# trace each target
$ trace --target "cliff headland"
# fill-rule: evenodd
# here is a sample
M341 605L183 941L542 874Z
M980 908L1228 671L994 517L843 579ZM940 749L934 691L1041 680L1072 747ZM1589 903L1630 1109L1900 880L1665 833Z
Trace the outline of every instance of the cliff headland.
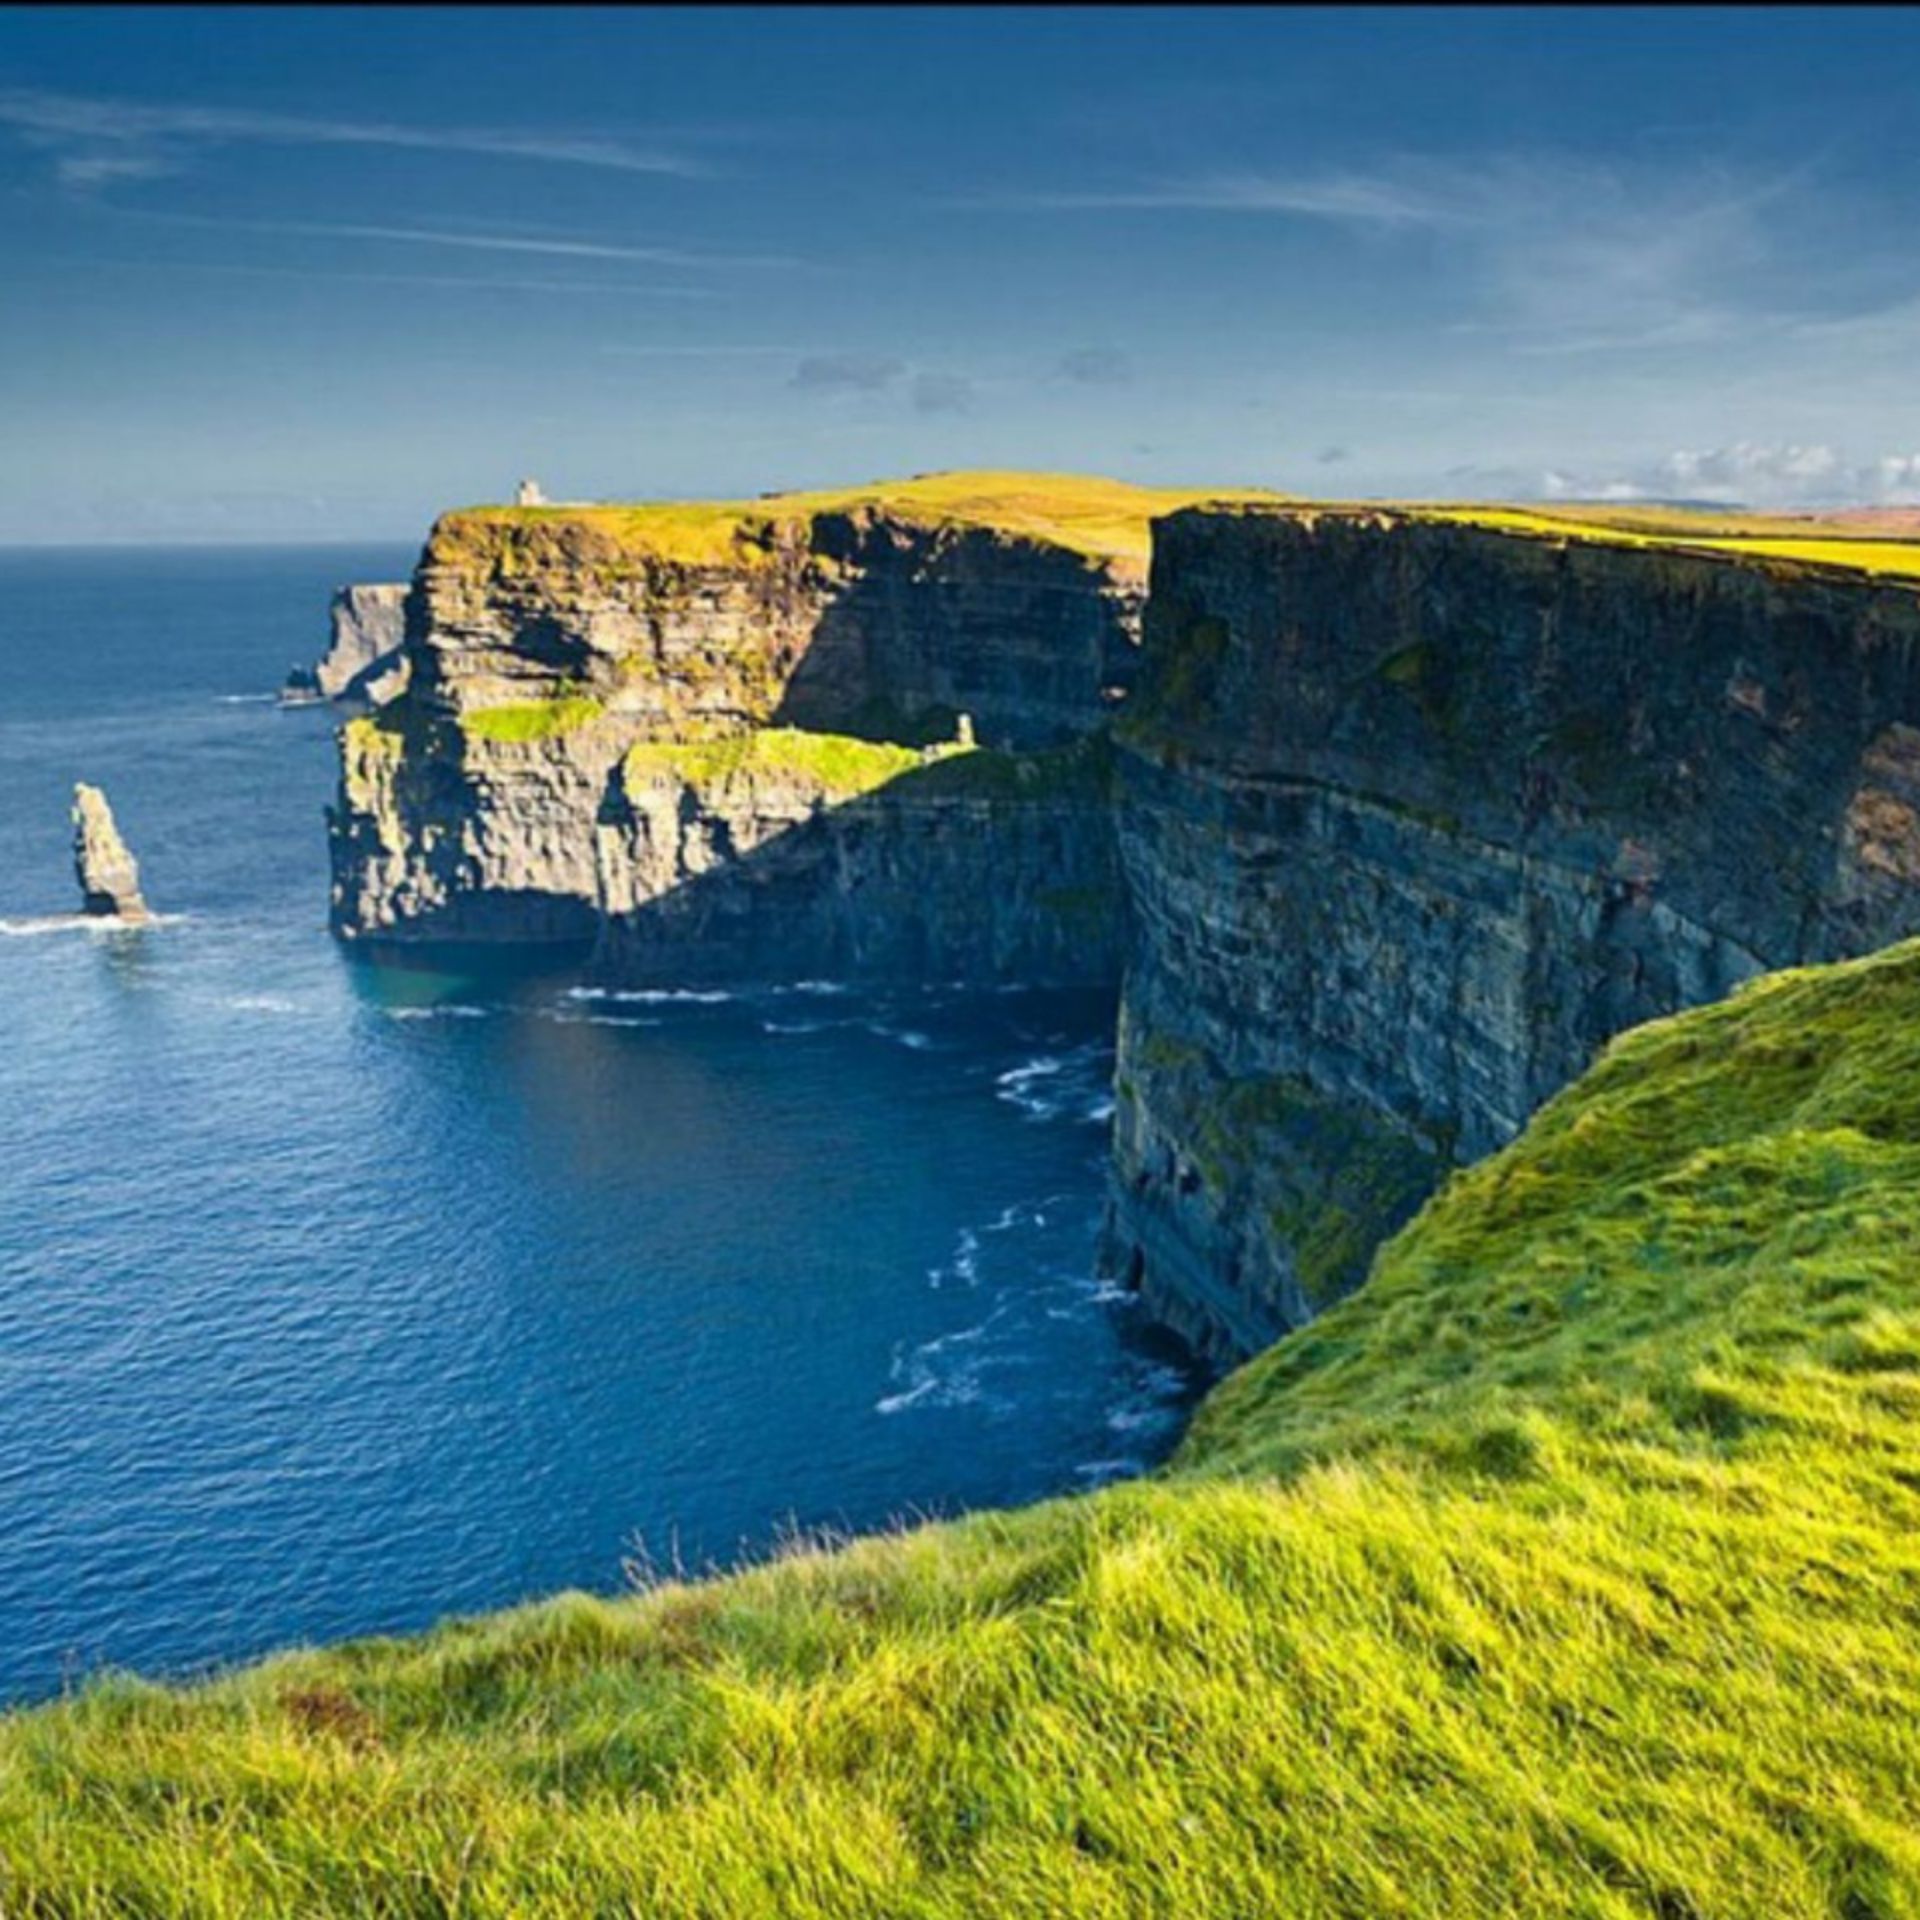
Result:
M828 1549L618 1602L576 1596L411 1639L297 1653L187 1692L114 1681L0 1726L0 1907L29 1916L143 1912L757 1915L1282 1914L1900 1920L1920 1913L1920 1640L1920 914L1920 547L1858 528L1655 514L1144 500L1121 529L1108 483L949 475L892 489L711 508L475 509L437 525L408 602L406 695L344 730L335 923L353 941L570 941L611 978L1119 979L1122 984L1108 1261L1199 1348L1245 1362L1212 1393L1171 1469L1143 1483Z

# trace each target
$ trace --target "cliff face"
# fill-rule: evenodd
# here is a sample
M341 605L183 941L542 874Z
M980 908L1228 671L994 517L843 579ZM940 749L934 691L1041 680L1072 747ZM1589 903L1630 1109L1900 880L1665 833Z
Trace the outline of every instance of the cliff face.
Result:
M1912 589L1829 572L1520 536L1385 514L1179 513L1157 527L1143 704L1120 730L1120 845L1138 938L1121 1020L1110 1261L1196 1342L1226 1355L1253 1351L1358 1282L1373 1247L1416 1208L1444 1170L1503 1143L1620 1028L1718 995L1761 968L1861 952L1920 928L1920 602Z
M348 939L594 942L601 970L794 975L826 971L937 978L1114 980L1120 919L1110 813L1078 760L1049 753L1102 727L1133 678L1145 584L1141 554L1152 496L1105 484L984 475L998 490L904 482L898 503L799 496L736 508L479 509L442 518L422 555L404 647L410 690L380 723L349 727L332 830L335 929ZM717 781L667 753L639 767L636 750L794 733L916 746L962 735L982 749L977 766L923 772L909 753L897 790L841 792L794 756L747 755Z
M602 922L596 964L616 978L657 982L742 978L912 979L977 984L1111 985L1119 976L1123 914L1109 790L1109 756L1103 739L1034 754L903 749L782 730L712 747L636 746L624 759L597 836Z
M353 584L335 591L329 610L330 635L328 649L314 667L294 667L282 691L283 702L360 701L379 707L401 696L408 684L409 666L404 650L407 584Z
M694 737L776 723L828 730L951 725L955 713L968 713L985 745L1052 745L1088 729L1132 676L1145 583L1143 569L1129 556L1097 556L1000 530L899 517L878 506L855 510L739 518L724 541L623 524L619 509L448 515L434 530L420 568L421 630L410 646L423 705L455 714L525 702L588 696L622 719L635 737Z

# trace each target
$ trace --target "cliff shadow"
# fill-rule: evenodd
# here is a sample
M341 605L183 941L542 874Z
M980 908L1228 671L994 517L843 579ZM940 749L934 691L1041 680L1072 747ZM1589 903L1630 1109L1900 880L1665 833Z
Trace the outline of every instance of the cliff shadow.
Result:
M1063 745L1102 725L1133 683L1138 652L1139 596L1122 591L1102 566L1066 548L1021 541L1011 566L1007 538L984 529L942 530L875 552L876 531L828 518L815 538L825 558L858 569L822 610L809 643L797 660L770 723L918 746L954 739L964 714L982 745L1030 750Z
M766 816L715 806L691 785L638 798L616 775L598 823L603 907L588 970L603 982L643 987L834 980L999 988L1014 985L1117 987L1127 920L1112 819L1104 739L1049 753L1022 756L981 749L926 762L852 798L825 798L761 831ZM628 898L623 882L665 862L677 873L672 883Z

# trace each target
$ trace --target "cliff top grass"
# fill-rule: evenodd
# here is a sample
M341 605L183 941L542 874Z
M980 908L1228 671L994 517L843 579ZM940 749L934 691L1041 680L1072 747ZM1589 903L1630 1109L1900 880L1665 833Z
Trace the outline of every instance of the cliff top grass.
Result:
M1013 471L954 471L848 488L775 493L734 501L471 507L446 516L439 525L456 535L471 528L583 525L608 536L636 555L687 565L727 565L751 558L774 528L824 514L874 509L910 524L979 528L1070 550L1088 559L1145 562L1149 551L1149 523L1155 516L1225 494L1232 498L1280 500L1285 496L1258 491L1144 487L1100 477Z
M1908 532L1882 530L1871 523L1842 518L1766 516L1672 508L1593 506L1542 507L1440 502L1286 503L1276 509L1310 523L1320 517L1402 519L1472 526L1535 538L1687 553L1755 562L1838 568L1901 581L1920 581L1920 542ZM1252 502L1251 510L1266 511L1266 503Z
M1582 1916L1584 1920L1912 1920L1920 1906L1920 1070L1920 942L1857 964L1768 977L1723 1004L1627 1035L1507 1151L1456 1178L1380 1256L1363 1290L1221 1386L1170 1471L1147 1482L783 1558L729 1578L610 1601L576 1596L423 1635L294 1654L185 1692L116 1679L0 1723L0 1906L13 1920L58 1915L946 1916Z

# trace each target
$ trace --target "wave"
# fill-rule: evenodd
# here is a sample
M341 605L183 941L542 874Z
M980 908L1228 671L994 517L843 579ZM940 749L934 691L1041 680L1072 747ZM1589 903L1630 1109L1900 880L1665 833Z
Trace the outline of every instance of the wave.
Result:
M300 1010L297 1003L282 996L269 994L231 996L222 1003L230 1010L241 1012L255 1012L279 1015L296 1013Z
M914 1051L933 1051L938 1044L931 1036L919 1030L894 1027L880 1021L860 1022L868 1032L879 1038L888 1040Z
M963 1227L959 1234L954 1255L948 1264L928 1270L928 1279L935 1288L941 1287L949 1280L958 1280L970 1287L976 1286L979 1278L978 1262L981 1244L978 1236L972 1229Z
M1063 1053L1041 1053L995 1076L996 1096L1038 1122L1070 1117L1092 1125L1110 1121L1115 1107L1108 1083L1109 1055L1105 1043L1095 1041Z
M184 914L153 914L141 920L127 920L112 916L69 913L15 918L0 918L0 937L26 938L69 932L97 934L127 933L180 924L189 918Z
M666 1024L662 1019L635 1015L593 1013L573 1014L543 1009L541 1014L555 1024L619 1028L658 1028Z
M648 1005L675 1004L719 1004L733 1001L737 996L730 991L718 989L664 988L630 989L578 986L567 990L564 998L575 1001L626 1003Z
M383 1010L393 1020L429 1020L447 1018L482 1018L492 1016L498 1009L462 1003L447 1002L429 1006L390 1007Z
M214 696L216 703L226 705L277 704L281 698L277 692L249 692L251 693L225 694Z
M909 1350L896 1349L891 1375L901 1389L875 1402L875 1411L889 1416L917 1407L950 1408L986 1404L1002 1407L1008 1403L987 1396L980 1375L995 1360L985 1346L986 1338L1003 1311L998 1307L986 1319L976 1325L934 1337Z

